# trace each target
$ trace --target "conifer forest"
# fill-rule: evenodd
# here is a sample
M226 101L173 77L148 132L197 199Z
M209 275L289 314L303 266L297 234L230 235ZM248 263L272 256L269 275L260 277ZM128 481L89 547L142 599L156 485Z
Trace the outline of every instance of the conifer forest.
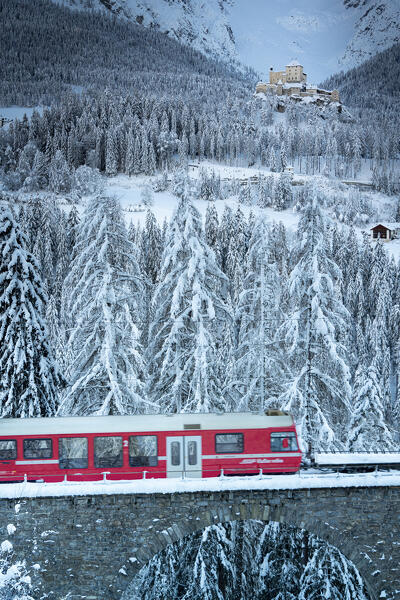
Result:
M353 68L328 70L321 88L340 91L340 102L295 101L291 96L256 93L256 82L268 76L269 56L265 56L265 72L214 53L206 54L161 29L122 16L102 1L0 0L0 419L106 415L288 411L294 418L304 458L315 453L400 453L400 84L398 39ZM213 525L167 547L142 568L122 600L371 600L356 566L336 548L305 530L274 522L239 521ZM36 567L13 551L11 525L0 523L0 598L6 600L42 600ZM168 12L185 1L151 0L148 10ZM388 241L370 232L378 223L399 234ZM282 66L293 55L282 43ZM118 0L123 9L137 3Z

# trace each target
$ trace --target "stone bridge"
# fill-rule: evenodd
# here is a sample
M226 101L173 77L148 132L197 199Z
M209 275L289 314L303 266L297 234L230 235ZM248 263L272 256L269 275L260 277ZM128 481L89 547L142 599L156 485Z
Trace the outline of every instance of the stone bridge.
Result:
M378 478L373 487L309 487L290 489L275 489L254 485L254 489L225 489L208 489L174 491L128 492L126 488L120 493L83 495L7 498L0 499L0 514L3 530L0 541L6 538L5 526L10 522L16 525L16 532L10 537L17 557L24 557L29 565L40 564L36 583L41 585L35 597L59 600L119 600L135 573L157 553L173 542L215 523L253 519L285 523L305 529L337 547L356 565L364 581L371 600L400 600L400 481L398 485L380 486Z

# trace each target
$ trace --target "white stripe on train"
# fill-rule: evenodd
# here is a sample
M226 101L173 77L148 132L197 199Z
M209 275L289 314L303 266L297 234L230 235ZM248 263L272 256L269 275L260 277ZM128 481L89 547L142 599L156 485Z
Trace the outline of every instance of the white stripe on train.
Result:
M22 460L20 461L16 460L15 463L16 465L33 464L58 464L60 460L54 459L37 459L33 460Z
M239 459L243 459L240 464L251 464L248 462L270 462L281 462L281 459L287 457L298 457L302 455L297 452L288 452L280 454L276 453L272 454L244 454L242 453L238 454L216 455L202 455L202 460ZM20 460L15 461L15 465L42 464L58 464L60 460L54 459L34 459L30 460ZM158 460L167 460L167 456L158 456ZM263 460L257 460L255 459L265 459Z
M293 457L298 457L302 454L298 452L286 452L284 453L262 454L246 454L242 453L238 454L214 455L203 455L202 458L205 459L241 459L239 458L246 459L258 459L267 458L274 459L272 458Z

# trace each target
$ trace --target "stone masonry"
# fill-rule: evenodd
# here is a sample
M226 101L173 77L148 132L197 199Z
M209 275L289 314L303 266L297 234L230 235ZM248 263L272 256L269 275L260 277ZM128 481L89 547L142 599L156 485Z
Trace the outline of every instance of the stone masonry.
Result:
M17 558L26 558L28 567L36 563L41 566L33 583L41 585L36 597L57 600L118 600L136 572L157 553L170 544L213 523L253 519L286 523L306 529L340 549L358 568L364 580L371 600L400 600L400 487L348 488L333 488L286 490L264 490L102 495L88 496L28 498L17 500L0 499L0 517L3 531L1 541L6 537L5 526L12 522L18 527L12 539ZM19 512L14 511L18 501Z

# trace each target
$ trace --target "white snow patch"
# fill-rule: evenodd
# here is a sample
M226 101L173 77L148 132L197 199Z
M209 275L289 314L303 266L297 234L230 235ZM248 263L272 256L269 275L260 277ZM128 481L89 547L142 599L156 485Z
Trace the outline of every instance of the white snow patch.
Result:
M357 464L368 464L372 465L383 464L400 464L400 453L324 453L324 454L315 454L315 461L317 465L334 465Z
M13 546L9 540L4 540L1 544L1 546L0 547L2 552L10 552L13 550Z
M72 496L126 494L184 493L201 491L214 492L234 490L279 490L329 488L376 487L392 487L400 486L400 474L396 471L361 474L335 474L307 473L301 472L291 475L265 475L261 478L250 477L187 479L143 479L131 481L89 482L31 483L8 484L7 486L0 486L0 498L55 497Z

